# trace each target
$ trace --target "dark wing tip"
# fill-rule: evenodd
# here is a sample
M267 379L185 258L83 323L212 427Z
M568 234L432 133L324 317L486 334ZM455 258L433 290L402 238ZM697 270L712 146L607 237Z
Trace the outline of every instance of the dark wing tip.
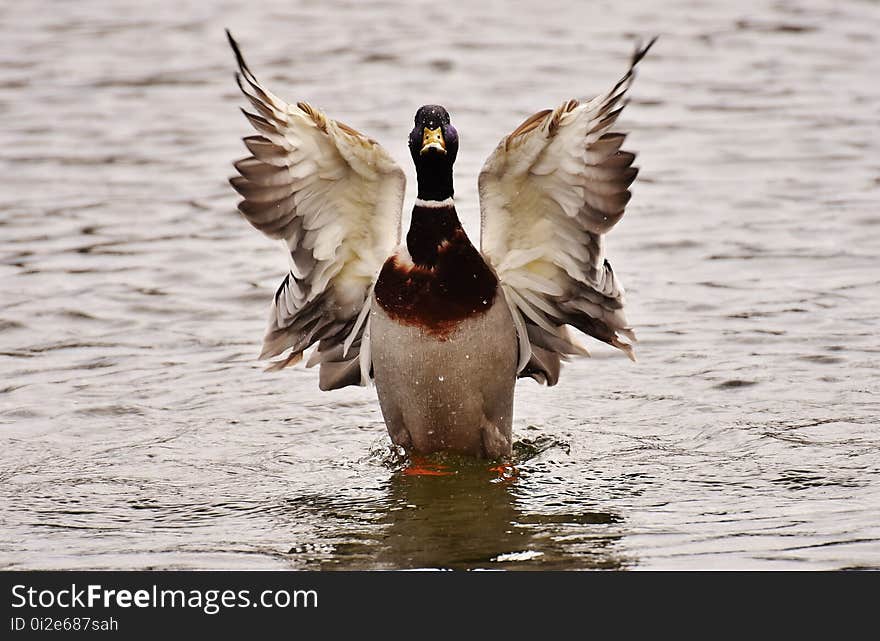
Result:
M635 66L638 62L642 60L658 39L660 35L656 35L643 47L641 46L641 42L637 42L635 50L632 57L631 66Z
M228 27L225 31L228 41L234 53L238 65L242 73L253 75L244 59L243 55L237 42L232 35Z

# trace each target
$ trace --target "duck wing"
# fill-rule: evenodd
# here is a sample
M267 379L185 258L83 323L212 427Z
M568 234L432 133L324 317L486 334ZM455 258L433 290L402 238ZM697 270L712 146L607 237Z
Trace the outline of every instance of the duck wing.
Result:
M236 81L256 112L242 111L259 134L243 138L251 156L233 163L240 175L229 180L243 198L237 208L251 224L270 238L286 241L291 268L275 294L260 358L271 358L289 350L289 355L268 367L273 371L299 362L305 349L318 344L307 366L320 365L320 389L333 389L354 384L365 385L370 377L369 318L370 294L379 270L400 240L401 214L405 188L405 173L379 144L306 103L288 104L263 87L248 67L234 38L226 31L240 70Z
M502 141L486 161L479 176L481 212L481 251L496 270L517 328L520 346L519 377L528 376L553 386L558 380L561 361L571 354L588 354L569 337L568 324L623 351L634 360L632 343L636 339L624 315L624 289L604 255L603 236L620 220L631 195L629 189L639 170L631 165L636 155L620 149L626 135L612 130L625 103L623 99L635 76L635 68L655 40L634 52L629 69L610 91L584 103L571 99L555 109L535 113Z

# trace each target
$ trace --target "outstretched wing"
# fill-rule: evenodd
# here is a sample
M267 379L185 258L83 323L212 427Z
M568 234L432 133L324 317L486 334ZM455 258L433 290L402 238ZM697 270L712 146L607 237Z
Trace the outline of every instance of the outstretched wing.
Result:
M624 105L622 99L632 83L635 67L655 40L634 53L629 70L609 92L583 104L573 99L554 109L535 113L501 142L485 164L479 177L482 252L495 268L515 321L520 343L519 373L550 385L557 383L561 361L571 354L588 354L568 335L567 324L620 349L634 359L631 343L636 339L624 315L624 290L604 256L603 237L621 218L630 195L629 187L639 171L632 165L635 155L620 149L626 135L611 131Z
M236 42L227 31L241 73L236 75L239 86L257 113L242 111L260 134L243 138L252 155L234 164L240 174L229 181L243 197L237 208L251 224L270 238L285 240L289 252L291 269L275 294L261 358L269 358L290 350L285 358L272 364L270 371L299 362L305 349L318 342L318 346L307 365L320 364L320 389L333 389L353 384L365 384L370 376L369 317L370 293L378 271L399 241L405 174L380 145L347 126L328 117L303 101L291 106L264 88L249 69Z

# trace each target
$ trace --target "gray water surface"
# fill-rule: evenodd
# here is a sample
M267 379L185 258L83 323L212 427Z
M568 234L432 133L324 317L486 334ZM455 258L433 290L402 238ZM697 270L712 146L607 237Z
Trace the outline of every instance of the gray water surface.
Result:
M871 2L465 2L168 2L4 3L0 9L0 164L0 568L760 568L822 569L880 567L880 351L878 347L880 202L880 6ZM380 141L408 172L410 209L415 181L405 142L415 108L424 103L444 103L461 135L455 198L471 237L478 238L477 172L498 140L536 110L603 91L624 71L635 37L662 36L642 65L623 121L642 170L626 215L608 238L608 256L627 288L629 317L640 337L637 364L593 341L594 357L568 363L556 388L518 383L514 429L518 454L502 475L483 462L439 461L448 476L414 476L392 451L372 388L319 393L316 372L299 367L270 376L257 360L271 296L287 267L283 250L248 226L235 211L236 196L226 182L247 134L222 28L235 32L255 72L273 91L292 101L305 99Z

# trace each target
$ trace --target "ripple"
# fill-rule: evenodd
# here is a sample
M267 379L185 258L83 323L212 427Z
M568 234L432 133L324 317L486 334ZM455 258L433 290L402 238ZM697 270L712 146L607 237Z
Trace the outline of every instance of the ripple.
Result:
M12 330L20 329L26 327L23 323L16 321L12 320L0 319L0 332L4 332Z
M714 386L718 389L733 389L753 386L758 384L758 381L754 381L738 379L730 379Z
M839 357L822 354L816 354L812 355L806 355L796 357L800 360L820 364L837 364L846 362L846 359Z

